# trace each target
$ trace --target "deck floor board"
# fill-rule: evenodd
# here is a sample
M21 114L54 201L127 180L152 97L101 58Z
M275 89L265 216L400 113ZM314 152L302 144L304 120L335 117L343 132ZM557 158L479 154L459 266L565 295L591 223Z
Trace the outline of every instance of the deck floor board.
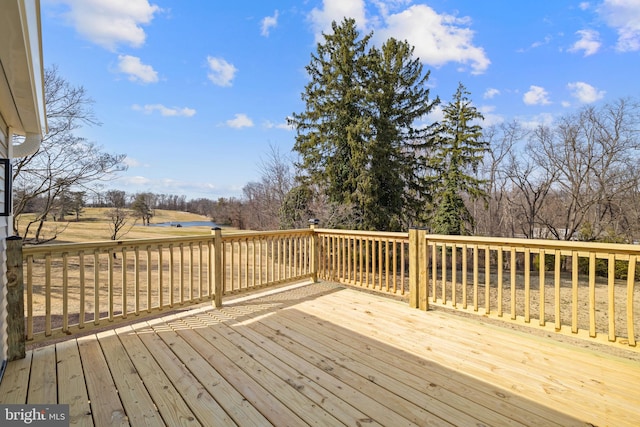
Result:
M387 328L380 328L378 324L396 321L397 317L389 314L390 303L381 304L370 295L365 296L355 295L356 299L348 300L344 294L335 304L347 303L351 309L345 313L346 320L363 335L407 349L417 354L423 354L426 348L434 360L458 371L470 374L516 392L526 394L537 400L552 396L560 404L565 406L568 413L574 416L592 412L596 415L596 425L607 425L608 413L633 413L637 411L640 401L635 393L628 393L632 388L624 377L635 377L638 373L638 364L611 357L603 364L587 364L581 362L580 352L574 348L556 345L554 354L541 357L530 344L520 345L526 341L524 333L505 330L491 338L485 329L475 327L462 333L457 332L469 327L468 320L446 313L435 313L435 324L422 322L423 312L416 311L406 315L406 323ZM300 307L304 312L331 319L334 309L327 312L326 299L321 307L314 301L304 303ZM410 339L416 333L425 337L424 341ZM550 359L551 363L542 363L545 357Z
M373 380L388 383L395 387L400 387L399 395L408 399L412 395L419 399L416 403L426 405L435 413L446 413L447 420L457 425L468 425L479 420L488 425L519 425L525 422L531 422L535 419L538 426L555 424L550 424L536 414L520 411L520 407L506 406L501 412L494 396L487 393L483 396L478 393L482 388L471 390L469 385L437 371L437 367L427 368L406 358L402 360L402 365L398 366L398 355L377 348L376 354L370 354L368 344L360 342L355 335L345 335L334 329L323 330L325 324L320 328L308 329L300 317L301 313L288 310L284 312L291 315L285 318L286 322L277 327L287 330L287 336L292 329L298 336L312 336L324 346L324 354L349 369ZM475 400L465 397L472 392ZM410 393L412 389L419 393ZM447 383L447 388L440 385ZM492 411L487 410L491 407Z
M73 425L112 425L297 426L307 425L330 426L448 426L452 425L547 426L634 426L640 419L640 363L519 331L441 310L427 312L411 309L404 302L339 285L324 282L293 286L248 297L227 299L221 309L202 307L60 342L28 351L27 358L9 363L0 386L0 403L69 403Z
M57 374L59 378L66 378L66 383L62 383L58 381L58 401L68 403L73 411L69 413L70 419L70 424L77 426L88 426L93 425L88 395L77 341L73 340L69 340L56 344L57 370Z
M139 333L139 337L148 349L178 392L183 398L201 424L206 425L209 423L213 425L236 425L233 421L211 394L207 390L205 386L201 384L197 377L193 374L171 350L157 334L149 333ZM138 332L145 332L142 328L147 328L148 324L142 324Z

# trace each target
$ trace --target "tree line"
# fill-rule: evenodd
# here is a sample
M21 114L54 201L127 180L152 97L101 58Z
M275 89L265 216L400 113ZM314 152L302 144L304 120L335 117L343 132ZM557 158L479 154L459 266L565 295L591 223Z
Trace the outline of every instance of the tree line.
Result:
M634 99L620 99L612 103L584 107L577 112L562 116L551 125L540 125L533 128L526 128L516 121L488 128L483 133L492 146L489 155L485 157L479 173L486 183L486 191L489 196L486 206L474 206L481 220L473 231L477 234L515 236L564 240L602 240L612 242L636 242L640 237L640 182L639 167L640 143L640 104Z
M319 218L323 227L394 231L424 226L434 233L536 238L599 240L633 242L640 238L640 190L638 168L640 103L629 98L598 106L587 106L558 118L552 124L531 126L515 121L482 128L483 119L462 82L447 103L430 95L429 72L424 69L408 43L390 38L381 47L371 46L372 33L360 35L352 18L332 25L332 34L324 34L306 69L310 79L301 94L305 109L290 116L289 122L295 131L293 153L282 153L273 146L258 166L261 178L244 186L241 197L187 200L183 195L142 193L130 194L118 190L100 191L96 184L123 170L124 155L102 153L100 148L72 135L74 129L83 124L97 124L83 88L73 88L57 76L55 68L44 75L51 132L38 154L14 164L15 213L34 212L35 241L44 220L60 220L72 215L79 218L83 205L108 207L114 239L128 214L148 225L155 209L179 210L206 215L218 224L256 230L307 227L309 218ZM436 122L430 115L440 105L443 117ZM65 157L80 146L82 155Z

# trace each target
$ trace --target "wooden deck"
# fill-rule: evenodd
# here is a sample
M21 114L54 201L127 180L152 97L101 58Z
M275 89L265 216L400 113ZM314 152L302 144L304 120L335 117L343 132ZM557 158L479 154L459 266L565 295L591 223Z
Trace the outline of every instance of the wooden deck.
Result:
M9 363L0 387L0 403L69 403L73 425L112 425L301 426L305 425L398 426L418 425L501 426L639 425L640 419L640 362L596 353L567 344L440 311L424 312L408 308L407 303L328 283L317 283L226 303L222 309L201 308L70 340L29 351L26 359Z

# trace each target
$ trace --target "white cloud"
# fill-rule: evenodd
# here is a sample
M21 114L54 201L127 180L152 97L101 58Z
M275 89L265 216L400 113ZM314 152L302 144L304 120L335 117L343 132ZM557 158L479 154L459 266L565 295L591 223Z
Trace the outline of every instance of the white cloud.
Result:
M263 122L263 126L267 129L275 129L290 130L294 130L294 127L287 122L287 121L280 123L275 123L267 120Z
M261 32L262 36L268 37L271 29L277 27L279 12L280 11L276 10L273 16L268 16L264 18L261 22Z
M568 101L562 101L561 103L562 107L567 108L569 108L571 105L572 104Z
M567 86L572 93L572 96L577 99L582 103L592 103L598 101L604 97L606 92L597 90L596 88L584 82L574 82L567 85Z
M532 43L530 47L531 49L537 48L542 46L547 45L551 42L552 38L552 36L548 35L546 35L542 41L537 41Z
M312 24L315 35L316 42L323 42L322 33L331 33L331 23L335 21L340 24L344 18L354 18L359 28L366 28L367 22L365 14L365 4L364 0L323 0L323 9L314 8L310 13L309 18Z
M425 118L424 117L423 123L425 127L433 123L437 122L441 122L444 118L444 112L442 108L442 104L438 104L431 110Z
M184 192L203 193L211 191L230 191L236 189L228 188L229 189L221 188L212 183L204 182L182 181L171 178L151 178L139 176L119 176L114 182L118 182L119 188L136 187L132 191L148 191L156 193L166 193L168 189L174 192Z
M543 113L530 117L517 117L518 122L522 125L524 129L534 129L540 126L551 126L554 122L555 118L554 118L553 114L547 113Z
M142 176L131 176L127 177L120 177L118 180L119 182L123 182L129 185L147 185L152 182L150 179Z
M232 81L237 71L236 67L224 60L226 59L208 56L207 60L209 67L208 77L215 85L226 87L232 85Z
M113 51L120 43L134 47L140 47L145 43L146 35L142 26L150 23L156 13L162 10L156 5L150 4L148 0L58 0L68 6L69 10L63 14L64 18L85 38L105 48Z
M542 87L534 85L531 85L528 92L524 93L523 99L524 103L528 105L547 105L551 103L548 98L548 92Z
M568 50L571 52L575 52L584 51L584 57L589 56L594 54L598 51L601 46L601 42L599 40L599 33L594 30L580 30L575 33L580 36L580 39L574 43L574 45Z
M640 50L640 2L637 0L604 0L603 4L598 8L598 12L602 15L608 25L618 31L617 50L624 52Z
M140 111L144 112L146 114L150 114L155 111L159 112L162 116L169 117L174 117L178 116L187 117L191 117L196 114L196 110L191 108L186 107L182 108L175 107L171 108L165 106L161 104L147 104L142 106L135 104L132 107L133 110Z
M124 164L128 167L139 167L143 165L136 159L126 156L123 161Z
M500 94L500 91L497 89L493 88L489 88L484 92L483 97L485 99L491 99Z
M584 11L584 10L588 10L590 7L590 6L589 2L582 2L579 4L579 8Z
M484 118L483 123L482 121L483 126L489 126L499 124L504 122L505 118L501 115L495 113L495 106L485 105L478 108L478 111L481 112Z
M254 125L253 121L245 114L236 114L234 118L226 121L226 125L233 128L239 129L247 127L253 127Z
M439 67L451 62L471 65L472 74L481 74L488 68L490 61L486 55L484 49L473 44L474 32L468 27L470 23L470 18L444 14L439 14L427 5L414 5L399 13L390 15L385 20L385 28L376 29L374 36L380 41L393 37L399 40L406 40L415 47L415 54L423 62L432 66Z
M129 80L131 81L145 83L155 83L159 81L157 73L152 66L143 64L138 57L127 55L118 55L118 70L121 72L129 75Z
M438 13L426 5L414 5L402 10L401 9L411 2L407 0L371 0L378 10L378 15L371 13L367 15L364 0L324 0L322 9L314 8L309 16L317 42L324 42L321 33L330 33L332 21L341 22L346 17L355 19L358 29L364 32L374 31L375 43L380 44L392 36L398 40L406 40L415 47L415 55L424 63L438 68L450 62L455 62L471 66L473 75L483 73L488 67L490 63L483 48L473 45L473 31L467 27L471 24L470 18ZM391 10L401 10L396 13L390 13Z

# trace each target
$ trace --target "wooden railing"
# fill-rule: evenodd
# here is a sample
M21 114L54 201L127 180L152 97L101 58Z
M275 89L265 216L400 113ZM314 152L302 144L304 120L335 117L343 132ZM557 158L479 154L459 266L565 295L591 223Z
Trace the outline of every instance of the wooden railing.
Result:
M22 248L23 270L25 293L26 338L32 342L113 324L125 320L210 301L221 304L222 296L311 277L310 259L313 233L309 230L292 230L255 233L247 232L224 235L218 230L215 234L192 237L29 246Z
M308 230L221 233L192 237L23 247L21 256L9 253L7 258L22 266L19 274L8 264L11 283L23 282L14 278L24 275L26 331L21 335L34 342L115 324L128 319L151 315L209 301L220 307L222 296L304 279L333 281L406 299L411 307L428 310L431 304L578 336L635 346L640 328L640 288L635 286L640 247L633 245L431 235L422 230L397 233L317 229L313 226Z
M635 347L640 327L640 290L634 285L638 276L637 264L640 253L640 246L634 245L537 240L428 235L422 230L411 230L412 251L416 254L417 265L411 283L411 306L428 310L429 304L435 304L566 333L611 342L617 341Z
M221 236L224 247L221 253L223 258L224 273L222 277L223 295L245 291L278 284L290 282L312 277L311 259L314 233L310 230L288 230L282 231L244 232Z
M319 245L318 258L318 277L323 279L356 286L381 292L404 296L408 291L408 280L409 258L408 246L409 242L408 233L368 232L322 229L316 230Z

